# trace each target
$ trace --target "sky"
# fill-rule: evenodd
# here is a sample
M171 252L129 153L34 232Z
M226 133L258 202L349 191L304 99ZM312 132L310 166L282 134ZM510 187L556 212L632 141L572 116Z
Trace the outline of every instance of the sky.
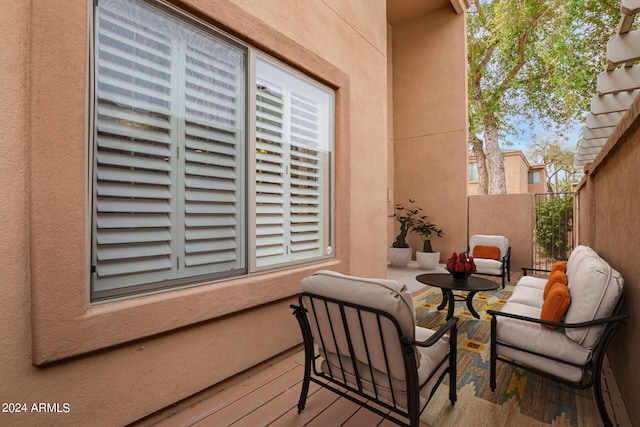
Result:
M527 124L520 125L516 125L519 131L519 135L515 136L511 135L505 139L515 144L511 146L501 145L501 148L509 150L522 150L526 154L528 150L528 147L532 141L538 140L538 141L546 139L552 140L555 136L554 134L544 130L542 126L537 126L531 127ZM580 139L584 123L577 123L570 127L565 136L560 141L568 148L576 147Z

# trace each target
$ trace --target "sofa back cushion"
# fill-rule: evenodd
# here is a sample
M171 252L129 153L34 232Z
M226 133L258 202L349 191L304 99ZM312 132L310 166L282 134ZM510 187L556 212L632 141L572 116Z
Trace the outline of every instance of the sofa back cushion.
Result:
M565 316L565 323L575 323L584 322L611 316L619 299L622 294L624 282L620 274L590 248L581 245L577 254L572 254L567 264L568 285L571 295L571 304ZM585 328L566 328L565 333L569 338L588 349L593 348L597 343L604 329L604 325Z

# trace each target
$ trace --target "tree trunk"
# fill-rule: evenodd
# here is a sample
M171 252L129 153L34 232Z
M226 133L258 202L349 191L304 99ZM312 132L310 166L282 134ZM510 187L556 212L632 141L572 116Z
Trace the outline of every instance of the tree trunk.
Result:
M489 162L489 168L491 172L489 194L506 194L506 181L503 156L498 143L498 129L496 124L493 123L486 126L484 130L485 144L486 145Z
M488 194L488 175L486 157L483 147L483 141L474 134L471 139L472 152L476 159L477 166L478 172L478 194Z

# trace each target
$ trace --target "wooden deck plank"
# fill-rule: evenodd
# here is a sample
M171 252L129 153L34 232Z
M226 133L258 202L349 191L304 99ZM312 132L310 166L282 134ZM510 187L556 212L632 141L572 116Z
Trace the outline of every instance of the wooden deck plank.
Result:
M305 426L333 403L341 397L327 389L321 388L318 384L311 383L309 395L306 402L305 408L299 415L297 412L297 404L299 396L295 399L296 406L274 421L269 427L292 427Z
M206 422L199 422L192 425L196 426L208 426L212 425L219 426L227 426L232 424L264 404L268 402L283 392L299 383L302 377L297 369L293 369L286 372L269 383L249 391L249 393L242 396L242 398L230 403L206 417Z
M233 424L233 427L248 427L265 426L270 425L284 414L293 411L297 416L297 405L302 385L301 381L293 387L289 388L263 405L248 414ZM321 387L313 383L310 387L310 391L316 391ZM247 399L252 398L249 395Z
M313 427L340 426L358 411L361 407L355 403L342 397L334 402L321 413L307 424L308 427Z
M247 374L238 376L216 388L207 392L203 392L200 396L194 398L192 402L186 407L178 410L161 420L148 423L140 423L140 426L151 425L158 427L175 427L190 426L212 414L237 401L256 389L268 384L285 373L301 367L296 361L302 354L298 351L292 353L285 358L276 361ZM302 378L302 370L299 377Z

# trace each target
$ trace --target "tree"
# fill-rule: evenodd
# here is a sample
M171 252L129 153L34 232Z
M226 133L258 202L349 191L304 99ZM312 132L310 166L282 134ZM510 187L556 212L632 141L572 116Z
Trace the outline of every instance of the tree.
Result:
M569 191L572 183L576 181L575 179L577 172L574 166L574 151L564 147L559 142L552 142L547 139L539 141L535 141L531 143L528 149L528 155L531 160L535 162L544 164L547 172L547 188L548 192L556 192Z
M570 237L573 227L573 199L569 196L565 195L562 197L555 197L536 206L536 230L535 228L536 241L540 247L542 256L550 258L554 260L567 260L571 247Z
M588 107L589 100L595 91L597 74L604 69L607 40L613 36L619 16L619 0L473 0L468 16L469 124L470 144L476 157L485 147L490 171L490 185L484 185L480 174L480 187L491 193L506 193L503 160L499 140L509 134L515 134L512 119L518 117L530 124L541 123L547 128L561 129L578 118Z

